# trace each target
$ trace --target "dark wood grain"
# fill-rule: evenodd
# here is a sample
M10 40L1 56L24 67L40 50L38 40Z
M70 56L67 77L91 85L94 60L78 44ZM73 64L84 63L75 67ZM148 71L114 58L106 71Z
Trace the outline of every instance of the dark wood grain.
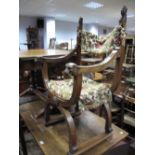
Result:
M45 56L47 57L54 56L61 56L66 55L70 52L69 51L56 49L30 49L32 50L19 51L19 58L22 59L26 58L24 59L28 58L31 59L29 58L33 59L31 58L37 58Z
M44 103L41 101L35 101L20 106L20 114L27 126L31 133L34 137L37 143L45 155L65 155L68 153L69 149L69 134L67 128L67 124L64 122L60 123L47 127L44 125L44 121L43 118L37 119L36 120L35 116L39 110L40 110L44 107ZM78 117L76 117L75 122L78 137L77 141L79 145L84 142L86 142L86 145L90 143L85 141L92 138L95 136L99 136L101 133L105 134L105 129L104 129L102 124L106 122L105 121L104 119L94 114L89 111L85 111ZM74 154L78 155L76 154L93 155L98 155L102 154L113 147L127 136L127 133L123 130L114 125L112 125L113 131L105 140L94 147L88 149L85 153L81 153L81 149ZM84 149L86 148L81 147Z

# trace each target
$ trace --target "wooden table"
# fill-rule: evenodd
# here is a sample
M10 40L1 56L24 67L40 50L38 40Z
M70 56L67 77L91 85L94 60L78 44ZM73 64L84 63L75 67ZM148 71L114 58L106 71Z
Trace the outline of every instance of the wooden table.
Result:
M126 82L121 82L118 87L117 90L112 94L117 98L115 99L121 102L123 98L123 95L127 88L129 88L129 84L124 83ZM135 104L135 100L134 99L132 103Z
M30 49L32 50L20 51L19 54L19 59L24 59L28 58L26 59L30 58L28 59L32 58L30 59L39 58L45 56L49 57L48 56L52 57L53 55L53 57L58 56L63 56L68 54L70 52L66 50L52 49Z
M23 72L25 70L34 70L34 69L36 70L41 68L42 66L38 60L39 59L43 57L59 57L64 56L70 53L71 52L66 50L50 49L30 49L32 50L20 51L19 52L19 66L20 72Z
M35 116L39 110L45 106L43 102L39 100L37 101L29 102L29 103L21 105L20 108L20 115L39 146L42 151L45 155L67 155L69 149L68 138L68 133L67 126L65 122L63 122L47 127L45 127L43 119L44 118L36 119ZM79 136L78 141L79 143L84 141L85 139L86 138L91 137L98 132L103 132L104 128L103 129L102 125L105 121L104 119L94 114L89 111L85 111L75 121L75 123L77 128L78 138ZM113 130L110 137L106 140L97 145L86 152L82 154L84 155L100 155L112 148L127 136L129 134L123 130L114 125L112 125ZM95 123L98 127L94 126L91 130L90 132L87 128L87 130L84 130L83 125L87 126ZM95 119L91 119L89 118L93 115L91 114L95 115ZM82 122L82 126L79 126L80 122Z
M70 53L71 52L66 50L52 49L30 49L32 50L20 51L19 52L19 69L20 73L19 73L22 80L24 73L24 71L27 70L31 71L31 76L32 74L31 78L33 79L30 79L31 82L30 86L32 83L33 87L37 81L37 79L36 81L37 77L36 74L37 70L41 70L42 66L42 62L41 64L38 60L43 57L59 57L64 56ZM21 81L20 90L21 93L23 90L22 88L25 86L22 86L23 81Z
M123 94L128 86L123 82L123 84L121 81L117 89L114 93L113 95L121 99L123 98Z

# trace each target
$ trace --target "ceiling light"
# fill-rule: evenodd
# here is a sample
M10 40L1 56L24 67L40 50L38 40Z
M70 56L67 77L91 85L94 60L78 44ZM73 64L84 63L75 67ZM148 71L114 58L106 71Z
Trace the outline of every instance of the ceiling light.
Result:
M95 9L105 6L103 4L96 2L92 1L83 5L85 6L83 7L86 7L90 9L94 9L95 11Z

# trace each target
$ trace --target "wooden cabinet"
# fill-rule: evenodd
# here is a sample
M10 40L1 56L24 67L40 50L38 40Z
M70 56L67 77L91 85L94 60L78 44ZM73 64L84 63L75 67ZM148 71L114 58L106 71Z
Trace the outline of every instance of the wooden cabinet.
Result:
M26 31L27 31L27 43L28 49L34 49L39 48L39 42L38 29L34 27L31 27L29 26Z

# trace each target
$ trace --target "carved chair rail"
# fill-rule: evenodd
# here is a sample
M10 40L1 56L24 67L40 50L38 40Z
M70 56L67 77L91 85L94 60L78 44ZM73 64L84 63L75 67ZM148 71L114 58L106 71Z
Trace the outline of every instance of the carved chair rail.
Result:
M76 75L81 74L87 73L94 72L102 71L117 58L119 51L117 50L113 50L110 55L106 57L103 61L97 64L84 66L85 65L77 65L74 63L70 63L66 64L66 72L72 74L76 76Z

